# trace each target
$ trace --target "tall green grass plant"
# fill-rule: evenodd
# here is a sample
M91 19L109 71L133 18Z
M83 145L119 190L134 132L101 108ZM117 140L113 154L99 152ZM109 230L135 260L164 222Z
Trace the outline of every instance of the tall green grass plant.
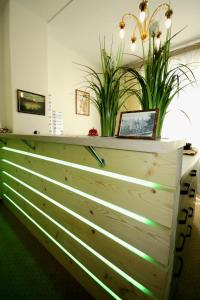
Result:
M119 48L117 53L115 57L113 56L112 49L108 52L107 51L104 42L104 46L100 45L100 50L101 70L98 74L93 68L87 66L83 66L86 73L86 88L90 91L91 95L91 100L94 104L99 112L101 127L101 136L114 136L116 124L116 119L117 115L121 108L125 103L127 99L130 95L134 93L135 87L135 83L130 79L125 82L124 76L124 72L122 68L123 55L123 51L122 47Z
M195 78L193 73L191 69L187 65L183 64L179 64L175 66L170 68L169 62L170 56L170 47L171 41L176 35L172 36L169 29L164 44L157 49L156 44L156 37L154 33L151 33L149 39L147 55L145 55L144 44L142 44L143 48L143 74L134 68L128 67L124 68L125 72L129 74L129 78L132 77L133 81L137 80L139 84L139 90L134 92L138 99L140 103L143 110L154 109L159 109L159 116L157 126L157 137L160 137L164 119L169 105L174 97L182 90L187 86L195 82Z

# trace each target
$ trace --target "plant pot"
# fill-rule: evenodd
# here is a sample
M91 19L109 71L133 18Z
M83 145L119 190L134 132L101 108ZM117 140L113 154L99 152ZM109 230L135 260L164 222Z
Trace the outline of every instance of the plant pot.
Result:
M163 113L163 114L159 112L159 114L157 122L156 137L156 138L160 139L158 138L161 138L161 134L163 126L164 120L166 113Z
M101 136L106 137L111 137L115 135L116 118L116 116L112 116L111 118L111 114L107 113L106 115L102 115L100 116L101 130Z

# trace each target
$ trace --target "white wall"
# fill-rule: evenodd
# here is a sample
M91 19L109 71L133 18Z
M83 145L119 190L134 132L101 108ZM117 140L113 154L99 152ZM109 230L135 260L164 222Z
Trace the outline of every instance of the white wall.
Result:
M74 62L91 66L91 63L75 52L68 48L60 44L52 37L51 33L51 29L49 27L48 50L48 92L52 95L53 105L53 109L57 111L63 111L64 117L64 134L81 135L87 135L89 130L94 127L98 129L100 135L100 126L98 114L93 104L90 105L90 116L84 116L75 114L75 89L79 89L84 90L84 82L83 84L85 73L82 71L80 71L80 66L77 66Z
M26 5L26 1L22 0L5 0L5 8L2 20L3 24L3 33L0 33L0 42L3 38L3 57L0 52L0 69L3 61L3 66L0 78L3 76L3 88L0 92L0 122L12 129L14 133L24 133L31 134L34 130L38 130L42 134L48 133L49 129L48 125L49 121L48 116L43 116L27 114L17 112L17 103L16 90L19 89L45 95L52 94L53 98L53 108L54 110L63 112L64 120L64 134L77 135L86 135L89 129L94 128L100 129L98 114L92 104L90 108L90 116L75 115L75 89L83 89L82 83L84 75L73 62L91 65L91 63L75 52L57 43L51 35L51 27L49 24L49 32L46 20L38 15Z
M3 50L2 46L0 48L0 128L3 122ZM1 2L0 3L0 45L2 45L3 45L3 6Z
M170 104L164 123L162 134L163 137L167 137L179 139L185 138L187 142L189 142L199 147L200 149L200 136L199 132L200 124L200 68L200 49L196 49L171 58L171 62L172 66L179 64L185 64L189 66L194 74L196 79L195 83L184 88L184 90L180 92L178 96L174 98ZM194 80L189 73L191 80Z
M10 3L9 1L2 1L0 9L0 41L1 46L0 55L0 121L3 126L6 126L11 129L13 128L13 114L11 102L11 81L10 58L10 25L9 23L10 19L9 15Z
M47 83L48 77L47 68L47 25L44 19L41 18L25 7L23 0L10 0L10 36L11 58L11 70L12 92L13 125L13 131L16 133L32 133L36 129L40 131L40 133L48 133L48 121L47 117L43 116L20 113L17 112L17 107L16 90L20 89L44 95L47 95Z

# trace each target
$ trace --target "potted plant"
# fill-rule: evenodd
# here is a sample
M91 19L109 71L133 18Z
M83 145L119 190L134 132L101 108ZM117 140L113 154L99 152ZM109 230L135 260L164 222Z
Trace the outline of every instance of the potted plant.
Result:
M147 55L145 54L144 44L142 40L143 52L142 64L144 69L143 74L134 68L128 67L125 68L125 72L129 74L135 82L137 80L139 84L139 90L134 92L140 102L142 110L155 109L159 109L159 114L157 126L157 137L160 137L165 116L169 105L175 96L188 85L194 82L195 78L193 72L187 65L179 64L170 68L169 64L170 54L170 47L171 41L177 34L171 37L171 31L168 30L165 41L163 45L157 43L158 37L160 37L160 32L154 23L150 28Z
M92 68L87 66L83 66L87 73L86 78L86 87L91 93L91 100L95 105L99 113L100 118L101 130L101 136L114 136L115 132L116 120L117 115L121 108L125 103L128 97L134 92L134 88L135 84L131 80L124 83L124 72L122 68L122 64L123 52L121 46L118 50L116 57L113 57L112 50L108 53L105 47L105 42L102 48L101 44L100 47L101 70L99 73Z

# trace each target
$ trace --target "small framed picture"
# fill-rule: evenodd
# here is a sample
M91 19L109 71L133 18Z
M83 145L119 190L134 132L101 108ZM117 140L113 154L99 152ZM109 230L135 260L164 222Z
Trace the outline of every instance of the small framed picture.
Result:
M147 139L155 139L156 137L156 131L158 115L158 110L149 110L145 111L133 111L123 112L121 113L119 126L118 133L118 137L123 138Z
M44 95L36 94L31 92L20 90L18 88L17 93L18 111L18 112L32 114L41 115L45 115L45 97Z
M75 91L76 103L76 114L82 115L89 116L90 112L90 94L87 92L76 89Z

